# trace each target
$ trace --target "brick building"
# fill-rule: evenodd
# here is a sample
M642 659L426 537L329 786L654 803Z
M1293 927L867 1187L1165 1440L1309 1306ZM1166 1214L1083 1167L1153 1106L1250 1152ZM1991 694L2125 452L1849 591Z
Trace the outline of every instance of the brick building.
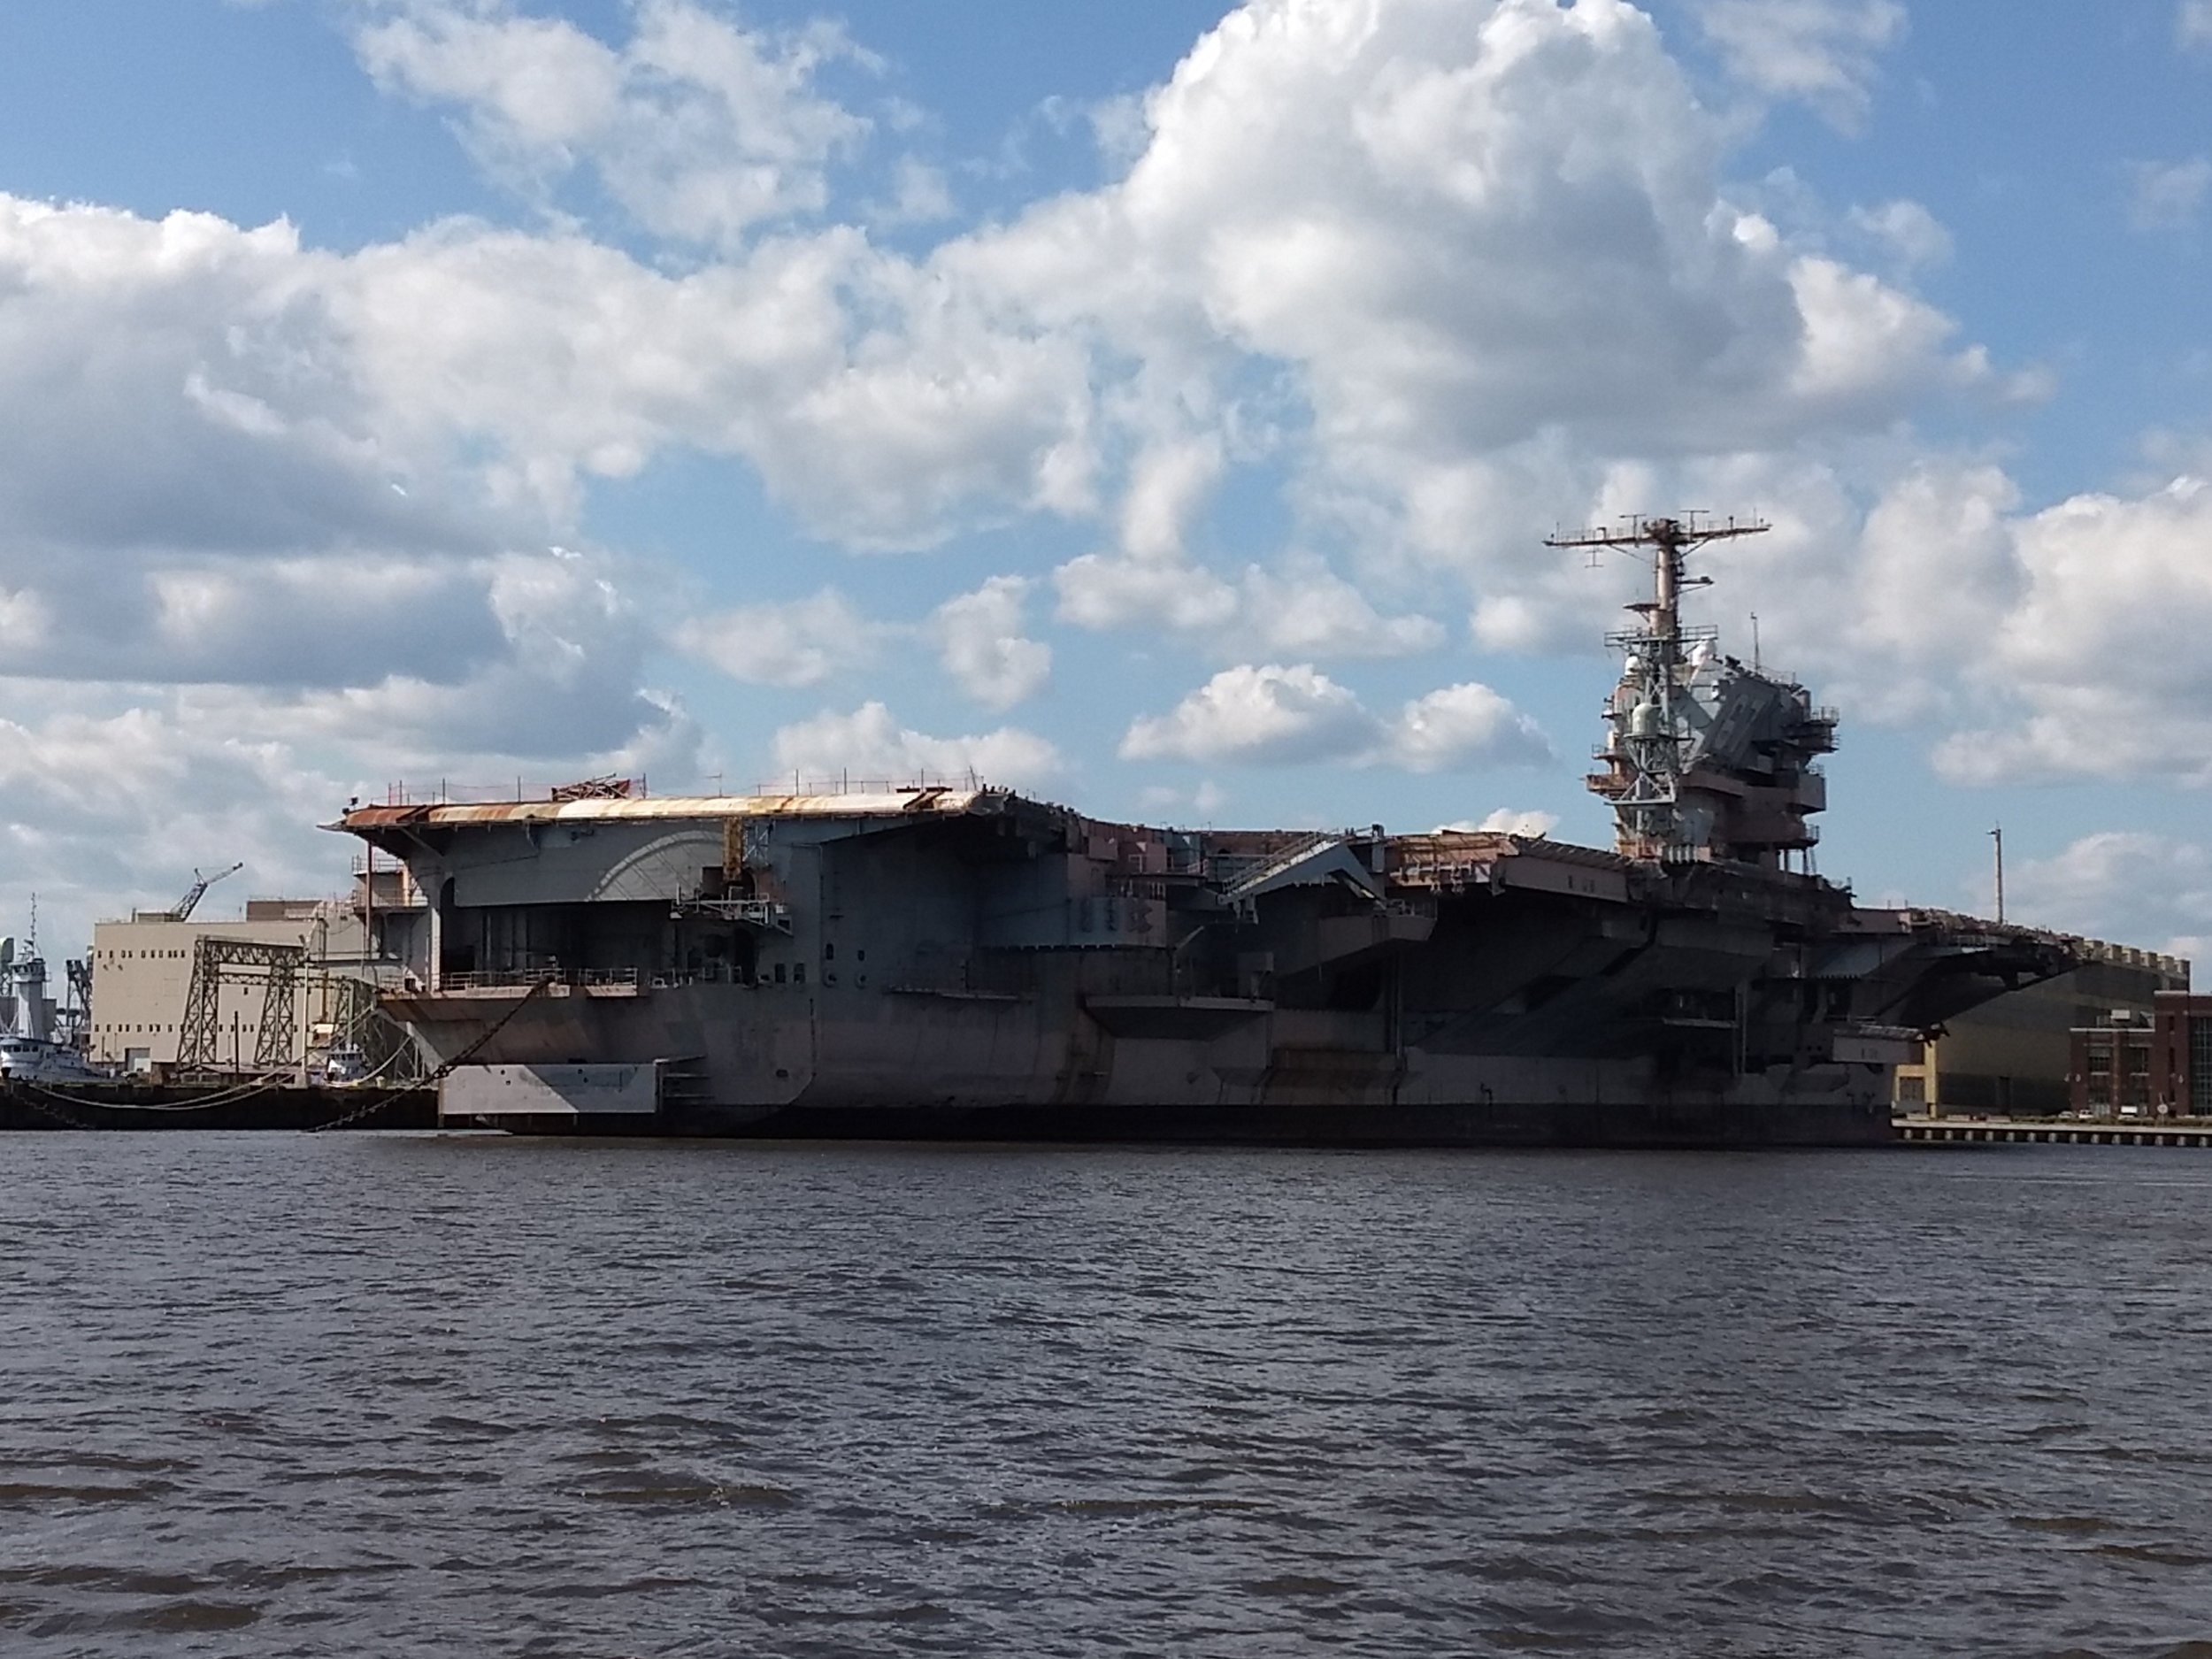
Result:
M2151 1011L2115 1009L2070 1032L2072 1052L2070 1077L2072 1109L2087 1116L2212 1116L2212 995L2177 989L2158 992Z

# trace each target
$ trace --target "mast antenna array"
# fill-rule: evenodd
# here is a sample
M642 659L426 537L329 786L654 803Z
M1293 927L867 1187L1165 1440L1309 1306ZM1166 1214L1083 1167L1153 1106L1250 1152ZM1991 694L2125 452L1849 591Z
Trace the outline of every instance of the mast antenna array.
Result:
M1628 516L1621 530L1591 529L1571 534L1556 532L1545 540L1548 547L1598 549L1649 548L1655 551L1655 598L1629 607L1646 614L1651 635L1670 647L1680 641L1679 597L1683 587L1709 585L1710 578L1686 576L1686 566L1688 551L1711 541L1766 533L1771 524L1757 518L1713 521L1709 514L1693 512L1683 518Z
M1608 635L1608 643L1627 653L1623 680L1608 709L1611 734L1598 757L1609 769L1588 779L1590 787L1611 802L1617 819L1617 847L1631 857L1686 857L1714 846L1715 808L1706 802L1685 803L1686 780L1698 764L1713 717L1697 707L1691 680L1709 657L1717 631L1709 626L1686 630L1679 613L1682 590L1710 582L1686 571L1688 554L1706 543L1766 532L1768 522L1694 512L1679 517L1626 517L1619 528L1555 533L1545 539L1548 547L1585 549L1594 560L1608 549L1652 550L1655 578L1653 595L1629 605L1639 625ZM1696 654L1684 649L1691 634L1702 649ZM1802 835L1801 816L1791 835ZM1794 839L1772 845L1798 846Z

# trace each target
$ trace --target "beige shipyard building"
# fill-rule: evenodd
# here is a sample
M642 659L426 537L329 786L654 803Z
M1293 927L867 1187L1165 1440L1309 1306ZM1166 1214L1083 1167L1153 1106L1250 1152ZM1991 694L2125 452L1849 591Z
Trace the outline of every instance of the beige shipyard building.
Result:
M253 1071L258 1057L280 1056L281 1064L299 1064L332 1022L331 980L367 977L366 933L357 894L355 900L269 898L249 900L243 918L233 919L177 918L171 910L151 911L95 925L88 1056L94 1062L138 1072L163 1072L177 1066L202 940L290 948L300 953L290 996L271 997L267 975L221 975L210 988L213 1068L224 1071ZM264 1023L273 1011L288 1028L265 1041Z

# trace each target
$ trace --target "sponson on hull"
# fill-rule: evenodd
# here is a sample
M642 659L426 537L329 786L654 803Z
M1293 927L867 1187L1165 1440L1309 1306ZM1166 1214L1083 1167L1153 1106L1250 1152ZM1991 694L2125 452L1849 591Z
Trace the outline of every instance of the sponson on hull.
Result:
M1656 520L1569 542L1633 541L1658 553L1659 593L1617 642L1626 657L1593 787L1615 805L1617 848L1604 851L1509 833L1178 830L1105 821L986 786L844 785L826 792L651 798L621 780L500 803L397 801L352 808L334 825L404 865L414 902L376 918L405 979L386 1002L442 1068L444 1118L531 1131L1244 1141L1338 1144L1862 1145L1888 1139L1893 1068L1949 1015L2076 963L2066 940L1938 912L1865 907L1802 865L1825 794L1814 758L1833 746L1834 719L1794 684L1726 658L1675 611L1686 554L1703 539L1755 528Z

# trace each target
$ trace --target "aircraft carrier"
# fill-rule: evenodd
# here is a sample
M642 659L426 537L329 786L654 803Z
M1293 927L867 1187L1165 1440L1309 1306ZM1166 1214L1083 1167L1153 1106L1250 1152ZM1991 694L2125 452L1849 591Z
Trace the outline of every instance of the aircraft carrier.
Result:
M401 981L384 999L439 1069L442 1120L526 1132L1179 1141L1356 1145L1866 1145L1889 1140L1893 1070L1948 1017L2077 964L2064 939L1938 911L1867 908L1809 867L1837 719L1795 682L1720 654L1713 632L1680 620L1687 559L1703 542L1764 527L1654 518L1553 544L1633 547L1653 558L1655 591L1611 642L1624 654L1590 787L1613 805L1617 845L1608 851L1510 833L1185 830L1096 820L1061 805L980 785L845 786L821 792L654 798L612 780L519 802L356 804L333 827L362 838L396 880L375 928Z

